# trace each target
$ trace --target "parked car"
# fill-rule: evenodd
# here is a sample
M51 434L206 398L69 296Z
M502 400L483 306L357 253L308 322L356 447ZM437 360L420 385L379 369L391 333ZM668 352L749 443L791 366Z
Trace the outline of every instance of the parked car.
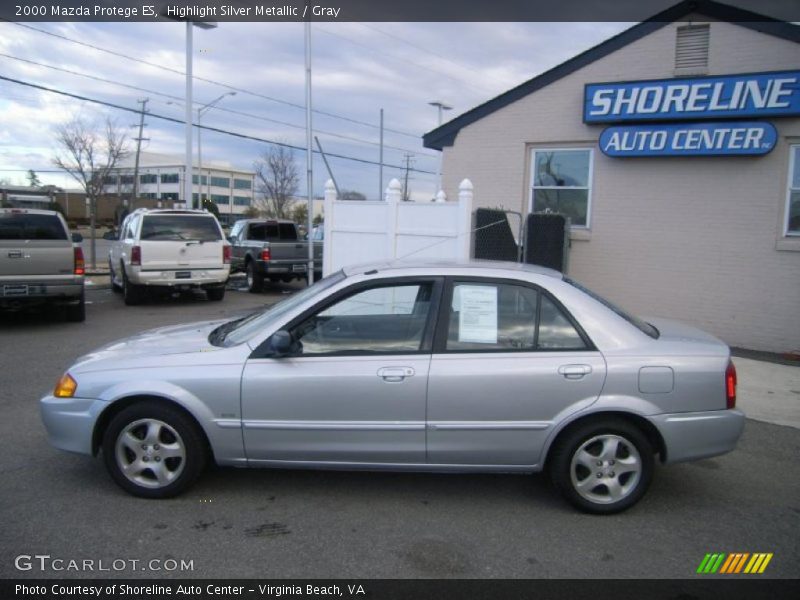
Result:
M109 253L109 268L112 288L123 293L125 304L132 305L142 302L149 290L184 290L196 288L204 289L209 300L221 301L225 294L225 285L230 275L231 246L224 238L221 227L212 213L199 210L149 209L138 209L126 217L120 228L119 238L111 246Z
M229 240L233 247L232 272L246 272L248 290L255 293L262 291L265 278L274 283L279 281L288 282L293 280L306 278L308 267L308 241L301 237L296 224L292 220L278 219L248 219L235 222ZM321 274L322 266L321 255L322 249L321 244L315 244L315 272Z
M64 306L67 320L81 322L85 320L85 306L84 285L85 265L82 250L78 244L83 238L78 234L71 234L62 215L56 211L15 208L0 209L0 308L16 310L30 307L59 305Z
M732 451L743 430L744 414L735 408L736 376L727 345L700 330L664 319L638 320L553 270L507 263L472 263L461 265L383 265L345 268L271 307L246 317L161 328L110 344L78 360L63 376L52 393L41 400L43 419L53 446L86 454L102 453L112 478L131 494L152 498L172 497L190 487L209 460L227 466L440 471L537 472L547 468L557 489L579 509L596 513L618 512L633 505L645 494L653 475L655 455L664 464L705 458Z

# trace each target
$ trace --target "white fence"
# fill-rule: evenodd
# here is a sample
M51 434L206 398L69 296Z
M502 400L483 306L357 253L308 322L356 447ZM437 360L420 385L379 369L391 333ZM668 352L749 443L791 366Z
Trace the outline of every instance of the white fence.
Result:
M396 179L392 179L385 193L385 201L360 201L338 200L334 183L329 180L325 187L325 228L323 262L323 275L327 275L349 265L377 261L433 259L446 260L468 260L471 255L471 234L473 195L473 186L467 178L460 183L458 202L448 202L443 192L439 192L435 203L402 202L402 184Z

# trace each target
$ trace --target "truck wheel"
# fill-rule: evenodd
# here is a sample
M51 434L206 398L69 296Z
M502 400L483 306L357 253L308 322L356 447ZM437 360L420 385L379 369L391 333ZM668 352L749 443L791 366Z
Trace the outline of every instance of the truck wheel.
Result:
M123 267L122 275L123 281L123 297L126 305L139 305L142 301L144 295L140 285L131 284Z
M223 285L219 287L206 289L206 294L209 301L222 301L225 295L226 289Z
M252 293L260 293L263 288L263 275L258 270L254 261L247 261L246 272L248 291Z
M82 292L78 303L76 304L66 306L66 320L72 322L85 322L85 293Z

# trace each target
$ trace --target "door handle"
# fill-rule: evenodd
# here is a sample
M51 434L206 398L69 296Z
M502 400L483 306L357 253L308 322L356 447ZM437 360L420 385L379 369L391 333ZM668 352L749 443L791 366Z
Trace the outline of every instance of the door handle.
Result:
M590 365L569 364L571 365L563 365L558 368L558 372L565 378L574 380L582 378L593 371Z
M408 377L412 377L415 373L414 369L410 367L385 367L377 370L377 375L383 379L386 383L396 383L404 381Z

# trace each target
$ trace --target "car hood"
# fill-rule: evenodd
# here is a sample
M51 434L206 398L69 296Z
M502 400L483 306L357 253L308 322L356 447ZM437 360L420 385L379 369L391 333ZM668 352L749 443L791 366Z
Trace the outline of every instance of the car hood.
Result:
M215 328L232 319L203 321L148 330L138 334L112 342L80 358L72 367L76 370L91 370L100 362L137 359L146 357L150 358L169 355L198 353L219 350L220 348L209 343L208 336Z

